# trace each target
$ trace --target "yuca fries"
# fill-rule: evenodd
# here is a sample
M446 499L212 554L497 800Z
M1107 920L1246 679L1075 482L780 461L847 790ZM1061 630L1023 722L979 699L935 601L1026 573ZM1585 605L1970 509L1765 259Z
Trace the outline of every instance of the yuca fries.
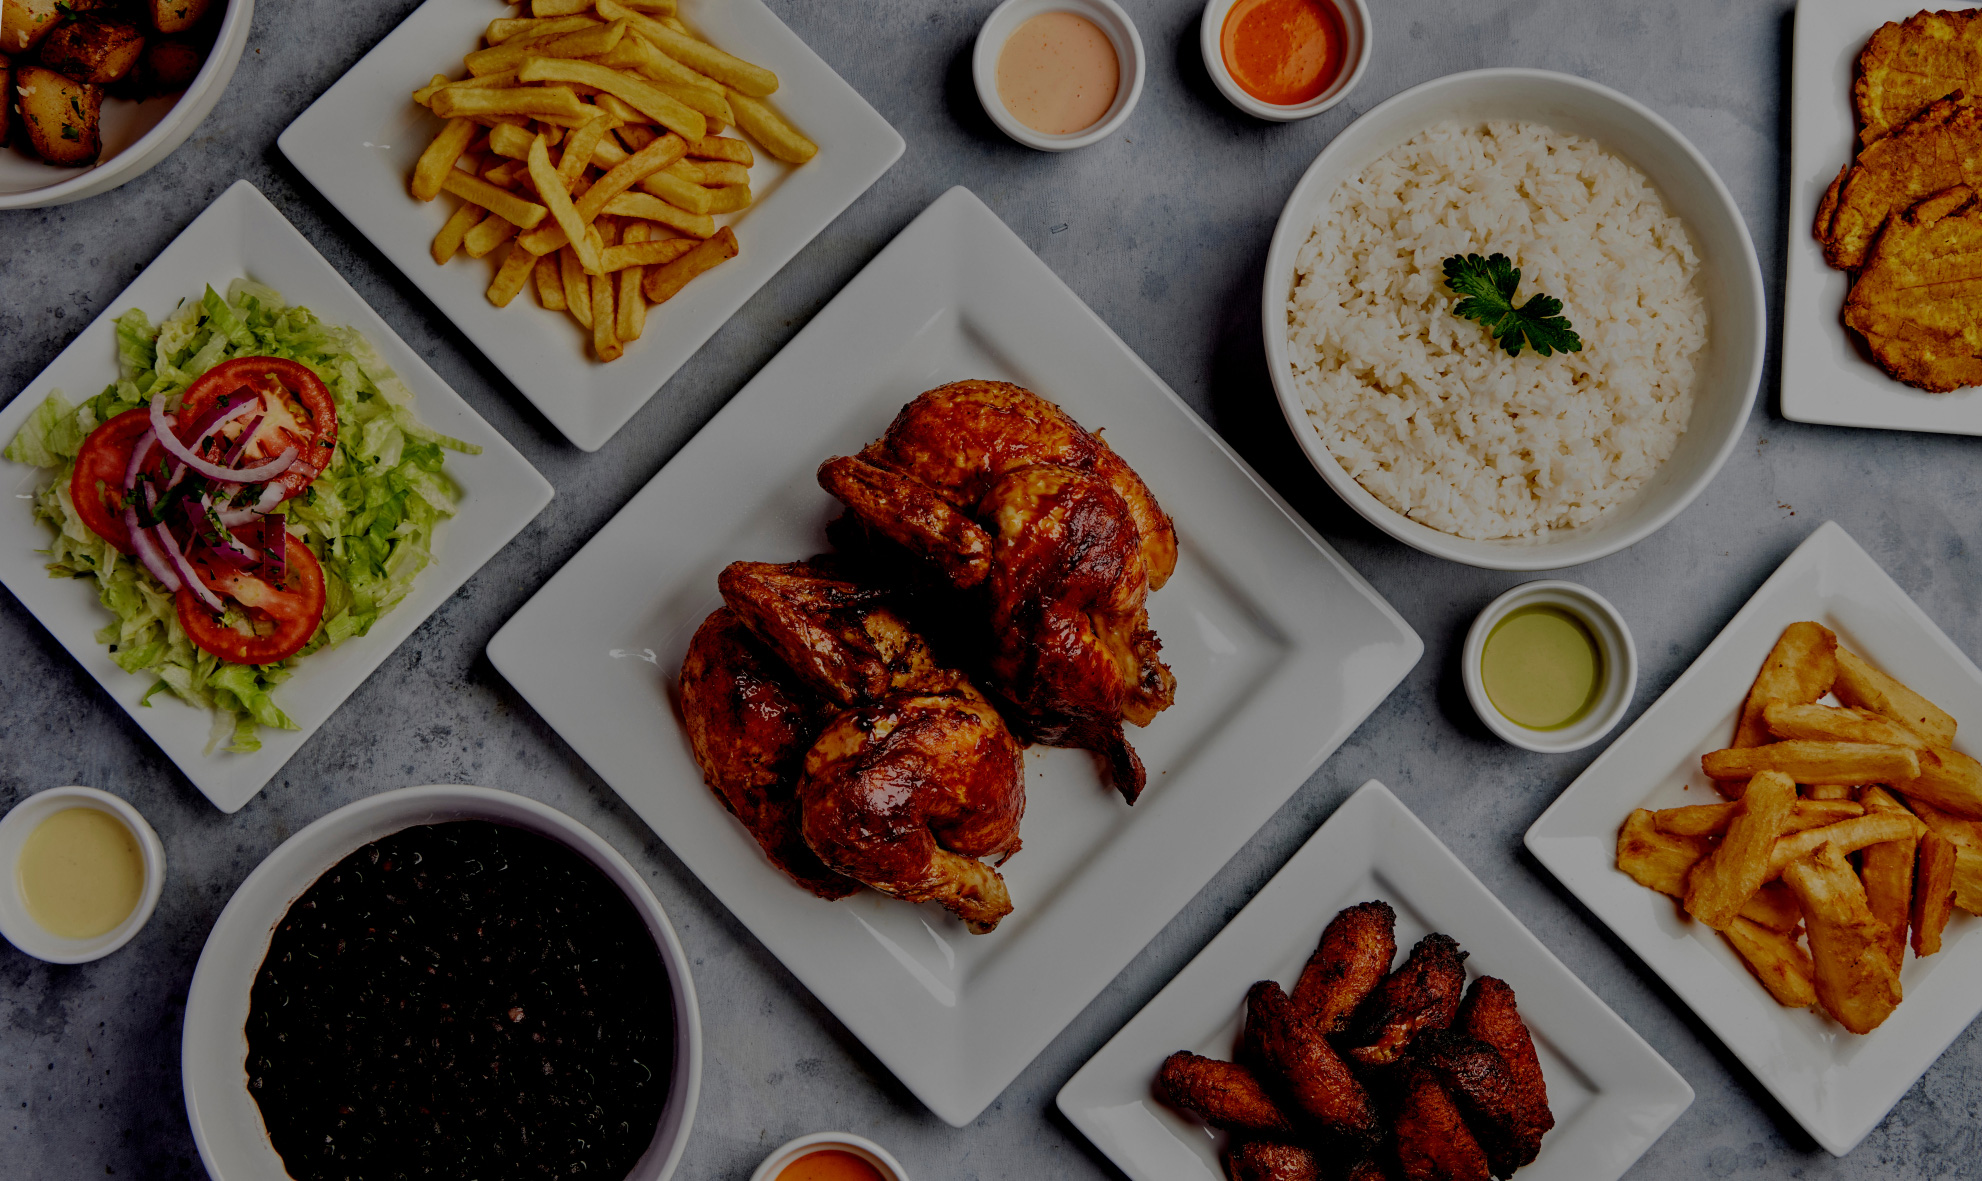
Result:
M716 218L748 210L754 199L750 172L758 158L750 143L718 132L735 126L775 159L801 165L819 149L765 100L779 88L776 74L706 42L675 18L676 0L532 0L527 14L491 19L481 45L464 56L465 77L433 75L412 97L447 123L418 159L408 188L422 202L448 192L461 200L432 241L433 260L442 266L461 255L491 259L490 302L504 308L532 284L540 307L569 315L585 332L593 356L613 361L642 335L654 307L678 295L694 278L739 253L737 235Z
M1791 1008L1817 1003L1846 1029L1862 1034L1882 1023L1900 1000L1898 977L1908 946L1916 957L1938 953L1953 908L1982 915L1982 763L1952 748L1956 719L1911 688L1838 643L1835 633L1815 622L1787 627L1742 702L1732 744L1702 757L1701 767L1732 803L1633 811L1618 833L1617 867L1644 886L1680 900L1687 913L1719 931L1776 1001Z

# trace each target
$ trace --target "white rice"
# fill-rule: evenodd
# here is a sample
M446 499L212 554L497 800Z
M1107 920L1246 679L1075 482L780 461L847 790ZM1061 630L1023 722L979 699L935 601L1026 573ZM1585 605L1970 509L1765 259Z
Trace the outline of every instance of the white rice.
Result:
M1695 280L1699 264L1686 230L1642 173L1595 142L1527 122L1436 125L1369 165L1335 191L1297 259L1287 322L1293 375L1313 425L1344 469L1387 506L1429 527L1470 539L1524 537L1585 524L1629 498L1671 454L1690 418L1697 360L1708 339L1706 310ZM1442 270L1446 257L1506 253L1522 271L1516 304L1542 292L1559 299L1583 345L1581 353L1509 357L1480 324L1456 316Z

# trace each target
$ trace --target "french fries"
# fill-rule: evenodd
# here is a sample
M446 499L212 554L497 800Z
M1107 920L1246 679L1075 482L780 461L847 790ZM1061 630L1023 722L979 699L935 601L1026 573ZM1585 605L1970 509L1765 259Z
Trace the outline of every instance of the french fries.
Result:
M1763 745L1771 740L1764 718L1765 707L1772 702L1803 704L1815 702L1828 691L1837 674L1836 635L1815 622L1798 622L1786 629L1765 661L1743 705L1731 746L1737 748Z
M1808 1007L1817 1001L1811 956L1786 933L1769 929L1737 915L1722 933L1757 979L1782 1006L1794 1008Z
M450 192L462 201L437 228L431 251L438 266L465 256L490 259L489 300L504 308L532 284L540 307L567 314L583 329L589 352L603 362L618 358L642 336L653 310L741 249L735 231L722 223L754 207L752 177L759 149L786 163L804 163L818 146L763 100L779 89L777 74L709 43L676 19L676 0L532 0L526 11L489 20L481 45L469 48L456 75L434 74L411 94L443 122L414 167L408 190L422 202ZM1761 917L1779 921L1781 906Z
M1778 772L1766 771L1755 776L1729 820L1723 841L1691 872L1683 905L1694 918L1717 930L1723 930L1766 880L1770 853L1787 824L1797 798L1794 780Z
M1876 844L1901 840L1917 840L1924 830L1922 822L1909 813L1871 812L1824 827L1807 830L1783 837L1777 841L1771 854L1767 878L1772 879L1780 875L1789 863L1807 856L1823 844L1830 844L1842 854L1853 853Z
M1785 881L1796 894L1807 928L1817 997L1831 1016L1851 1032L1864 1034L1878 1027L1902 1000L1897 970L1887 958L1882 946L1887 930L1872 914L1862 885L1839 849L1827 844L1790 864L1784 871Z
M1926 749L1930 743L1911 729L1868 710L1784 702L1769 702L1763 712L1767 730L1777 738L1894 745Z
M1982 914L1982 823L1965 819L1916 800L1908 803L1932 834L1953 845L1955 852L1954 868L1951 873L1955 906L1971 914Z
M1982 818L1982 764L1962 753L1942 748L1922 752L1918 757L1920 774L1904 782L1895 782L1891 785L1912 799L1922 800L1936 807L1970 818Z
M1896 679L1882 672L1850 650L1840 647L1837 651L1837 675L1833 691L1843 705L1866 709L1896 721L1912 729L1935 747L1951 747L1956 731L1956 722L1953 717Z
M1859 871L1870 911L1887 928L1880 947L1897 972L1903 964L1915 871L1915 855L1919 837L1870 845L1861 852ZM1868 812L1895 813L1912 817L1899 802L1881 788L1868 788L1862 799Z
M1656 824L1660 831L1679 836L1719 836L1740 806L1738 802L1698 805L1662 810L1655 813ZM1787 823L1786 833L1827 825L1840 820L1863 814L1863 806L1852 800L1822 800L1802 799L1797 801Z
M1916 958L1934 954L1940 950L1943 931L1951 915L1955 899L1954 877L1957 861L1957 846L1939 834L1930 832L1919 841L1914 889L1910 914L1911 946Z
M1855 785L1871 783L1896 783L1919 777L1922 764L1913 748L1877 744L1788 740L1761 746L1726 749L1702 756L1702 769L1713 780L1746 781L1765 771L1782 772L1798 783Z

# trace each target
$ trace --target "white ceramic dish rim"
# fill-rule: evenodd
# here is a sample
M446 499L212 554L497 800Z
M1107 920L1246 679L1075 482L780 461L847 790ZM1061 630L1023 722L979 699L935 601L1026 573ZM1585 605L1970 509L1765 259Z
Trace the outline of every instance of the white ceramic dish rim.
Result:
M1758 392L1767 341L1767 315L1762 275L1744 219L1722 180L1696 148L1659 115L1626 95L1575 75L1533 69L1493 68L1442 76L1399 93L1359 117L1319 155L1294 188L1276 226L1269 249L1262 294L1262 324L1271 377L1282 412L1298 444L1330 488L1364 518L1395 539L1434 556L1482 568L1521 571L1563 569L1623 550L1657 531L1697 498L1734 450ZM1358 127L1376 127L1398 108L1433 107L1449 91L1503 84L1554 89L1592 104L1606 104L1674 148L1691 163L1720 217L1723 231L1741 245L1737 261L1720 260L1732 299L1755 327L1746 341L1732 342L1747 355L1739 410L1716 447L1664 509L1628 528L1586 533L1602 522L1548 541L1479 541L1440 532L1407 518L1382 503L1342 469L1311 425L1289 373L1285 308L1296 255L1311 231L1314 212L1342 177L1341 162L1375 157L1364 148ZM1639 495L1664 487L1668 477L1661 471ZM1707 398L1695 397L1695 422L1705 411ZM1615 515L1629 511L1629 502L1612 510ZM1689 225L1697 241L1703 229Z
M45 207L73 202L115 188L148 171L186 141L217 104L237 68L251 27L255 0L230 0L208 58L172 108L150 129L114 157L70 177L39 188L0 193L0 210Z
M146 925L158 904L166 874L166 856L160 837L135 807L114 794L86 786L68 786L45 789L21 800L0 820L0 870L7 878L0 886L0 935L25 954L48 963L70 965L98 960L124 947ZM69 807L86 807L115 816L133 835L143 858L145 880L141 896L129 915L111 931L89 939L66 938L47 931L29 918L19 892L18 863L23 841L43 819Z
M1208 0L1200 24L1200 51L1206 70L1221 94L1240 110L1259 119L1276 122L1289 122L1312 117L1339 104L1361 82L1370 60L1373 41L1371 16L1364 0L1327 0L1343 22L1344 32L1353 50L1353 65L1339 73L1335 81L1316 97L1300 104L1281 105L1264 102L1245 91L1232 76L1222 54L1222 30L1226 17L1237 0Z
M882 1181L909 1181L907 1173L895 1158L877 1143L852 1133L836 1132L821 1132L799 1137L784 1144L767 1156L751 1176L750 1181L776 1181L781 1170L809 1152L837 1148L861 1158L882 1172Z
M368 842L415 825L462 819L483 819L528 830L558 842L587 859L619 887L648 926L668 970L674 1006L676 1050L671 1087L654 1139L626 1181L668 1181L685 1152L699 1097L703 1050L699 1010L687 956L671 923L639 872L613 847L581 823L551 806L515 793L470 785L428 785L387 791L338 808L306 826L273 850L239 886L209 933L188 992L182 1039L182 1080L189 1123L205 1167L214 1181L285 1175L264 1130L252 1145L225 1138L242 1127L262 1128L258 1107L245 1088L245 1027L251 986L276 926L294 902L332 865ZM249 954L229 954L244 945Z
M1480 720L1504 742L1539 753L1564 753L1586 747L1611 731L1634 699L1638 667L1635 644L1628 625L1612 603L1591 588L1565 580L1542 580L1519 585L1500 595L1479 613L1467 634L1462 653L1462 677L1468 698ZM1521 607L1540 604L1557 606L1573 614L1586 625L1602 650L1604 686L1597 703L1576 723L1553 730L1538 730L1517 724L1500 713L1486 694L1480 670L1486 640L1500 620Z
M1019 144L1042 151L1061 152L1090 145L1112 134L1129 119L1139 99L1147 72L1145 51L1137 26L1115 0L1004 0L985 20L976 39L972 59L974 85L982 107L1002 132ZM997 91L996 68L1000 52L1019 24L1034 15L1065 10L1091 19L1109 36L1124 76L1118 84L1117 96L1108 113L1094 125L1074 133L1055 135L1039 132L1019 121L1006 107Z

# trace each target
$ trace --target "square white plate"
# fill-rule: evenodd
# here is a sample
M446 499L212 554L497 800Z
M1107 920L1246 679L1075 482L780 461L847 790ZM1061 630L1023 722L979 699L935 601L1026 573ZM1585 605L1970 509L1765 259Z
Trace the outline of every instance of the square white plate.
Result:
M510 10L486 0L427 0L285 130L277 142L286 157L492 361L574 445L596 451L757 291L900 158L905 142L884 119L759 0L682 0L681 17L719 47L777 72L781 85L771 101L820 146L817 157L793 169L756 147L752 208L717 220L735 226L741 249L736 259L697 279L682 295L650 313L643 336L617 362L602 365L591 358L585 334L568 315L543 310L528 290L506 309L491 305L485 294L502 251L481 261L458 257L444 267L434 265L429 246L456 203L450 196L422 204L406 194L413 165L442 124L409 96L438 72L458 77L490 20Z
M1412 630L970 192L953 188L904 230L492 640L494 665L777 957L937 1114L958 1127L975 1117L1256 831L1412 667L1423 647ZM716 576L731 560L795 560L827 549L823 529L839 507L815 482L816 466L878 437L902 405L927 388L968 376L1014 380L1058 401L1133 464L1177 523L1181 559L1172 581L1149 599L1151 617L1179 683L1175 706L1129 737L1147 765L1149 789L1132 809L1101 785L1085 751L1030 750L1023 852L1003 868L1017 910L992 935L972 936L934 904L916 907L867 891L839 904L817 900L786 880L706 789L675 714L676 677L689 637L719 600Z
M1691 1087L1646 1043L1542 945L1384 784L1371 780L1350 797L1225 928L1060 1090L1057 1106L1133 1181L1223 1181L1224 1134L1157 1101L1150 1092L1162 1060L1180 1049L1230 1061L1239 1038L1245 993L1255 980L1272 978L1291 988L1326 925L1346 906L1379 898L1396 909L1399 957L1427 933L1442 930L1468 951L1467 976L1494 975L1510 984L1536 1044L1556 1122L1535 1162L1520 1172L1521 1181L1615 1181L1694 1099Z
M112 619L98 603L92 580L49 579L44 563L49 534L25 503L45 477L46 470L0 460L0 485L14 504L0 513L0 579L219 809L232 813L251 799L383 660L548 504L554 492L548 482L398 337L253 185L243 179L226 190L0 413L0 446L4 446L51 390L60 389L74 402L94 396L119 376L113 321L128 308L140 307L156 322L209 285L224 293L231 280L244 276L278 290L290 304L308 307L326 322L359 330L414 393L416 414L435 430L482 446L481 455L448 454L447 471L463 490L458 514L439 528L432 561L409 594L366 635L313 654L274 695L299 730L261 730L262 749L252 754L206 753L213 718L208 713L161 692L144 708L138 703L155 679L121 670L93 634Z
M1905 1000L1880 1028L1866 1036L1851 1035L1815 1009L1783 1009L1765 992L1725 942L1681 913L1672 900L1642 886L1614 867L1617 831L1633 808L1655 809L1720 800L1700 769L1699 756L1726 745L1751 682L1785 626L1813 619L1836 631L1840 641L1927 696L1967 726L1982 725L1982 673L1836 523L1826 523L1801 544L1662 697L1560 796L1526 833L1527 847L1682 998L1820 1144L1840 1157L1852 1150L1982 1009L1982 923L1958 912L1949 925L1941 953L1920 961L1909 956L1900 976ZM1955 748L1974 753L1973 743L1958 739Z
M1840 320L1850 282L1846 273L1828 267L1812 231L1816 208L1838 171L1856 154L1857 144L1851 92L1857 55L1879 26L1926 9L1965 7L1964 0L1925 4L1918 0L1800 0L1794 17L1790 183L1781 386L1782 413L1791 420L1832 425L1982 435L1982 387L1935 395L1916 390L1889 377L1872 362Z

